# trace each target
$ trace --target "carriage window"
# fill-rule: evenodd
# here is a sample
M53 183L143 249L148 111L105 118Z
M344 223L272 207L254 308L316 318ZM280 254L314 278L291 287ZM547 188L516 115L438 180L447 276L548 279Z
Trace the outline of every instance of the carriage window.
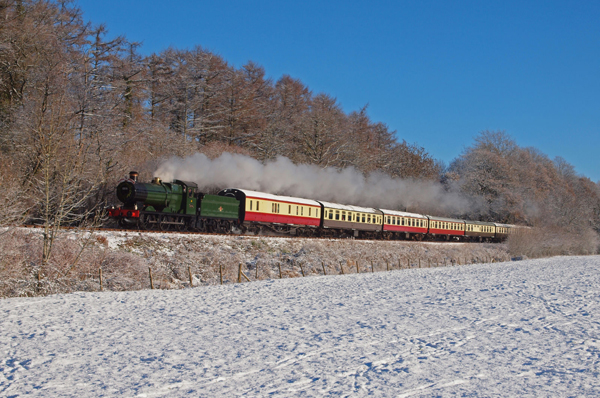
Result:
M252 200L250 200L249 203L250 206L249 207L250 210L252 210Z
M299 215L299 210L297 205L296 208L296 215Z
M332 220L333 218L333 210L330 210L329 213L329 219Z
M280 213L280 204L277 204L277 213Z
M365 214L362 214L362 223L365 223Z
M259 203L261 202L257 201L256 204L256 209L258 212L259 208Z
M288 214L292 214L291 209L291 205L289 205L288 212Z
M340 214L339 210L336 210L335 214L335 218L336 220L340 220Z
M309 207L309 211L308 216L310 217L311 216L311 212L312 208Z
M367 223L371 223L371 216L370 213L367 217Z
M343 210L341 214L342 218L341 219L342 221L346 221L346 212L344 211Z
M318 217L319 217L319 209L316 209L316 213L315 216Z

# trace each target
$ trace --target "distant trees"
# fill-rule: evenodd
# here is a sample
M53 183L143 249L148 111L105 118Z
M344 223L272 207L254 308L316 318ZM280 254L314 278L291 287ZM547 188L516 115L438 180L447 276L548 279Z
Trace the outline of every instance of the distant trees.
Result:
M544 154L533 148L520 148L509 135L500 131L484 131L477 136L473 145L467 148L450 166L447 172L458 184L464 193L479 199L480 206L467 216L478 219L545 226L555 226L574 232L592 228L600 232L600 191L597 185L585 177L576 175L573 166L560 157L552 161Z

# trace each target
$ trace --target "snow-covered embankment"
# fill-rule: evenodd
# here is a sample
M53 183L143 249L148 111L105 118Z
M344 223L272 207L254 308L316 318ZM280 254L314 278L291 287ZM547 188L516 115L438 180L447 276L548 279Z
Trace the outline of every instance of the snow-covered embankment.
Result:
M14 396L29 393L41 396L269 396L368 396L443 396L467 394L471 396L599 396L600 356L600 255L444 268L406 270L368 274L271 280L242 284L169 291L79 293L38 298L15 298L0 301L1 396Z

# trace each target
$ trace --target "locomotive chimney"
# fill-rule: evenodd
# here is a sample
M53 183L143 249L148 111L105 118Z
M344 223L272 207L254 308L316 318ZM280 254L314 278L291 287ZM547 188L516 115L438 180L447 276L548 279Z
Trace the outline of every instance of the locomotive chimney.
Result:
M135 182L137 182L138 174L139 176L138 172L134 171L131 171L129 174L129 178Z

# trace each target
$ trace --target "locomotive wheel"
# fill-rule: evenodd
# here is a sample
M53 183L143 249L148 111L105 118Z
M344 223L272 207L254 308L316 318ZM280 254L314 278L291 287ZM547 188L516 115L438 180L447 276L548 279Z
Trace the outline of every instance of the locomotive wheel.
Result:
M177 224L176 227L178 231L186 231L187 229L187 221L185 217L179 217L177 221L181 223L182 224Z
M168 221L168 216L165 216L161 215L160 217L159 215L158 226L159 230L164 231L168 231L170 228L171 224L167 224L166 221Z
M146 223L146 218L144 214L140 214L138 222L138 229L140 230L144 230L148 229Z

